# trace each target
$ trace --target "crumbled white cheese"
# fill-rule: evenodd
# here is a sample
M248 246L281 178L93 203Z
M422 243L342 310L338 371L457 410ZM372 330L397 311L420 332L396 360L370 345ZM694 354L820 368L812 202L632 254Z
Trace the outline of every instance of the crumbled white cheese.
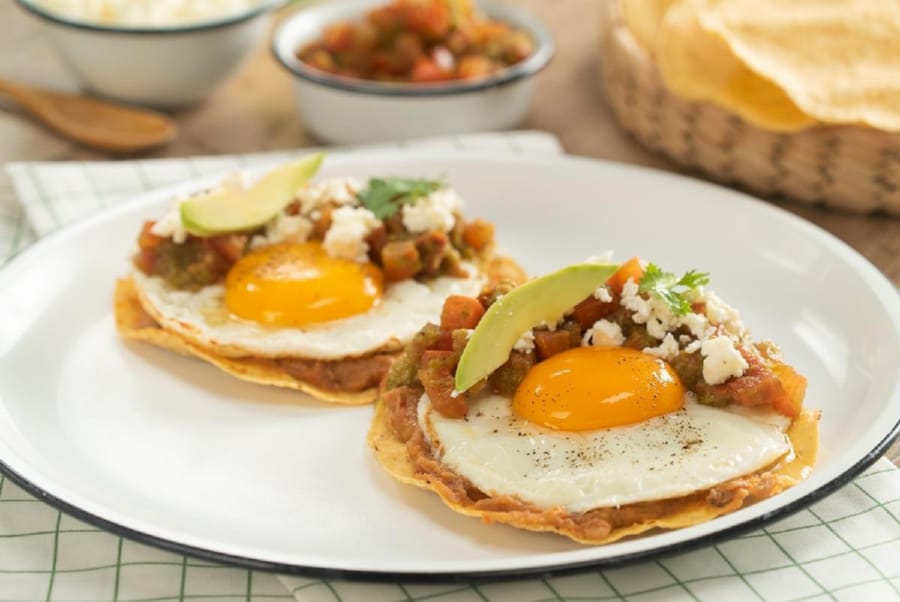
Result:
M188 200L197 196L224 191L240 191L246 189L248 183L247 174L239 170L227 174L219 184L209 189L195 195L182 195L176 196L173 203L164 215L154 225L151 229L151 233L162 238L170 238L177 244L183 243L188 236L181 219L181 205Z
M696 339L689 343L684 347L684 352L689 354L698 351L701 347L705 339Z
M634 312L632 318L636 323L645 323L650 314L651 309L648 300L640 296L639 292L639 285L635 282L633 278L629 278L623 286L620 300L620 304L627 309Z
M368 261L368 245L365 240L369 233L380 225L381 221L370 211L364 208L344 206L333 211L331 226L325 235L323 245L326 252L333 257L345 259L362 263Z
M184 196L176 197L174 202L163 216L155 222L150 231L154 235L164 238L170 238L177 244L183 243L187 237L187 233L182 222L180 208L182 203L190 197Z
M709 337L716 330L710 326L709 322L705 316L698 313L691 312L678 317L676 328L682 326L687 327L695 339L704 339Z
M706 305L706 315L710 323L715 326L722 326L726 332L733 335L740 340L744 339L747 335L747 330L742 321L739 312L725 302L713 292L710 291L706 293L704 300Z
M679 344L671 333L667 333L658 347L646 347L642 349L643 352L660 358L666 360L670 360L679 354Z
M297 191L296 198L299 202L301 214L315 217L323 206L333 204L343 206L357 204L357 194L363 187L362 183L354 178L334 178L320 182L306 184Z
M248 188L251 183L248 174L245 172L240 170L236 170L226 174L218 186L213 190L218 190L230 192L239 192Z
M446 232L451 230L455 223L455 214L462 210L463 202L460 196L454 190L445 188L433 192L413 203L403 205L402 212L403 224L409 232L417 233L435 230Z
M251 241L251 248L257 248L263 246L275 244L282 242L306 242L313 229L313 223L301 215L289 215L285 213L279 213L276 217L265 224L266 231L264 235L255 235Z
M540 321L535 328L546 328L548 331L553 332L557 330L558 326L558 322Z
M749 366L747 362L736 348L732 339L728 336L720 335L708 339L703 342L700 349L703 356L703 378L709 385L716 385L726 382L729 378L742 376Z
M625 339L620 326L616 323L609 321L605 319L601 319L585 332L582 338L582 344L585 346L591 345L597 347L611 347L620 346L624 343Z
M596 289L593 294L593 297L598 300L605 303L609 303L613 301L613 298L606 285L602 285Z
M534 335L533 331L529 329L521 335L514 345L513 349L524 353L528 353L534 350Z
M633 312L632 319L636 324L645 324L649 335L657 339L662 340L668 332L677 328L678 317L672 313L664 301L654 296L644 299L639 292L639 285L630 277L623 287L621 298L621 305Z

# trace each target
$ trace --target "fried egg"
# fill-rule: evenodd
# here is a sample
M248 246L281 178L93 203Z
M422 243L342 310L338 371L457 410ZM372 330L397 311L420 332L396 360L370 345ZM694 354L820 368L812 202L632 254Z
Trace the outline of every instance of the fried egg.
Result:
M511 399L488 393L470 399L468 412L464 419L447 419L434 410L426 394L418 404L418 421L437 459L490 496L511 495L545 508L560 506L571 512L684 496L767 467L793 452L785 432L790 420L768 409L718 408L699 404L691 393L686 393L673 369L661 359L628 348L576 348L553 356L533 366Z
M132 274L144 307L164 327L224 356L295 357L330 360L363 355L370 352L397 348L414 335L426 322L439 320L443 302L448 295L477 295L483 284L475 266L466 265L468 277L440 277L424 281L408 280L386 284L377 266L328 256L319 243L282 243L262 247L241 258L230 270L224 284L208 286L194 292L171 289L160 277L151 277L137 271Z

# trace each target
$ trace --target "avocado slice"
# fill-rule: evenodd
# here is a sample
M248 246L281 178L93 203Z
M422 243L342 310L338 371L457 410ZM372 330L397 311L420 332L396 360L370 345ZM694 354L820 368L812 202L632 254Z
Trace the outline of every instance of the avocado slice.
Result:
M515 343L525 331L533 328L542 322L556 322L570 309L583 300L601 285L620 267L616 264L576 264L530 281L514 289L490 306L472 333L460 358L455 375L455 390L463 393L505 363Z
M324 157L324 153L318 153L277 168L269 172L248 188L241 191L227 191L219 190L192 198L181 204L180 213L183 225L189 233L200 236L211 236L231 232L249 230L264 224L276 215L293 200L298 189L315 175Z

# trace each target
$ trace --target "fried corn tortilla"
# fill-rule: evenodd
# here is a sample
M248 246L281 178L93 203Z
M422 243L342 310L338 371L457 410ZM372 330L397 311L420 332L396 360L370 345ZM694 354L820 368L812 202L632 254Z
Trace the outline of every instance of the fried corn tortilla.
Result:
M793 132L819 124L862 124L888 131L900 131L900 80L897 76L900 63L900 4L895 0L798 0L786 3L780 0L623 0L623 20L638 42L652 54L669 89L691 100L712 102L767 130Z
M626 26L640 45L649 52L654 53L656 45L656 41L666 12L677 0L622 0L622 18Z
M721 38L736 58L755 73L778 86L802 112L823 123L859 123L887 131L900 131L900 3L895 0L735 0L694 0L698 4L697 15L703 28Z
M788 132L800 130L815 125L816 120L802 111L781 87L752 70L735 54L724 38L702 27L697 6L693 3L684 1L669 8L664 14L657 33L654 47L656 60L666 85L680 95L692 100L707 101L717 104L735 113L750 123L766 129Z
M394 477L402 482L435 492L453 510L464 515L479 517L486 523L497 522L532 531L558 533L584 544L604 544L657 529L673 529L691 526L737 510L746 504L778 493L795 484L810 472L817 456L819 411L803 410L786 432L794 448L794 457L758 473L737 479L723 485L734 492L727 504L716 505L711 502L709 490L679 498L625 505L608 511L607 516L614 526L604 534L586 534L577 525L570 514L562 508L541 509L522 503L520 509L498 508L491 497L461 500L441 478L418 470L404 442L398 438L391 426L389 413L385 403L379 399L368 436L368 442L378 462Z
M160 324L164 321L153 310L142 302L140 291L131 278L125 278L117 281L114 299L115 318L118 332L125 339L143 341L186 356L193 356L209 362L230 375L249 382L298 390L325 401L348 405L360 405L370 403L376 399L377 385L359 392L328 390L292 375L275 361L249 356L225 355L222 351L168 330ZM490 285L503 281L523 282L526 277L524 270L512 259L504 256L495 256L481 262L480 269ZM401 352L401 345L396 345L373 353L391 360Z

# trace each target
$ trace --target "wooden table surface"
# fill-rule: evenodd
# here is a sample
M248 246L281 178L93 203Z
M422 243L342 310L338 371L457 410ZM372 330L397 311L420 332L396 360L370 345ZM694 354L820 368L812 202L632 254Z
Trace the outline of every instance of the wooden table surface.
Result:
M599 76L597 49L599 11L598 0L506 0L525 7L545 21L555 35L558 51L550 66L539 76L536 103L523 127L557 134L568 153L680 171L665 160L643 150L617 127L607 109ZM315 144L304 131L295 108L290 79L269 54L267 42L262 39L257 50L233 77L203 104L173 113L182 132L175 142L144 157L171 157L284 149ZM16 7L13 2L0 2L0 77L58 89L77 90L77 86L45 36L39 24ZM900 219L881 216L860 216L788 203L778 204L827 230L857 249L883 272L895 285L900 286ZM16 160L90 160L110 157L67 143L10 108L0 114L0 162ZM900 442L887 455L900 466Z

